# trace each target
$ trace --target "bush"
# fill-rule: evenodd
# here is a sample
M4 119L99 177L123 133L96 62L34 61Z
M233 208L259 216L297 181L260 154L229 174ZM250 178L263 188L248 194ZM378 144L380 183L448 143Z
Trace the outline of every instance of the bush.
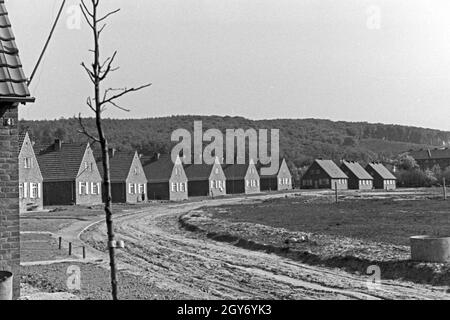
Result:
M397 182L398 186L403 187L429 187L435 184L437 180L430 169L427 173L418 169L414 169L412 170L402 170L397 173Z

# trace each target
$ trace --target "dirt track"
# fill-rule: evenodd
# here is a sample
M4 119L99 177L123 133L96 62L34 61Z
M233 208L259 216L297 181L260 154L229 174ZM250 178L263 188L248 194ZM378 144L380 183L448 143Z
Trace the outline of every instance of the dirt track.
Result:
M116 218L116 229L118 236L126 242L126 249L119 253L120 268L141 276L147 281L153 282L162 289L166 288L180 292L188 299L449 299L449 295L444 293L446 289L395 281L382 281L381 285L370 290L367 285L367 277L354 275L338 270L305 265L275 255L241 249L225 243L216 242L195 234L180 230L178 223L179 214L207 205L216 205L234 203L238 201L252 201L242 199L227 199L176 205L161 205L136 214ZM102 223L86 231L83 237L99 247L103 246L105 230Z

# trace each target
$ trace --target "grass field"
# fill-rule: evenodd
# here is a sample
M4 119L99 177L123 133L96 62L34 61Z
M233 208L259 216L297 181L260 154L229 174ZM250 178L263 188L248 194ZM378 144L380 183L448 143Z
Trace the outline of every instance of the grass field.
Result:
M418 235L450 236L450 202L439 199L423 199L417 200L399 199L394 196L381 199L353 199L343 200L336 204L331 201L330 197L315 201L305 196L265 201L260 203L245 205L222 206L208 211L213 213L213 217L227 220L233 222L245 222L261 224L279 228L285 228L291 231L298 231L318 233L356 238L400 245L409 245L409 236Z

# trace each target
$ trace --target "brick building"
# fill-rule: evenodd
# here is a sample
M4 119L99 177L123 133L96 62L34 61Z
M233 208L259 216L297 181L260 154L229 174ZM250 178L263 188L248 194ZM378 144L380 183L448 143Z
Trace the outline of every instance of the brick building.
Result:
M450 167L450 149L446 148L437 148L433 149L425 149L410 151L409 154L414 158L416 162L422 170L431 169L436 166L439 166L441 170L445 170L448 167Z
M12 271L14 278L13 291L14 299L20 295L20 235L19 212L19 182L18 159L18 105L22 103L34 102L27 87L27 79L23 72L15 40L4 1L0 0L0 271Z
M33 145L28 133L27 131L26 133L19 136L19 189L20 211L23 212L34 210L43 210L43 194L42 196L43 179L37 159L33 149Z
M348 189L348 176L331 160L326 160L318 159L310 166L304 174L301 179L301 187L305 189Z
M373 178L358 162L352 161L342 161L341 167L340 167L343 172L349 177L348 184L349 189L364 190L371 190L373 187Z
M396 177L382 164L378 162L374 162L368 164L365 169L374 179L373 184L375 189L393 190L396 189Z
M42 148L35 148L39 165L43 176L43 196L44 206L53 205L94 205L102 203L102 194L101 190L102 178L98 169L93 152L89 143L79 144L75 143L71 144L67 143L63 143L59 140L55 140L55 142L49 146Z
M253 160L250 160L249 164L237 164L223 165L223 170L225 174L226 180L226 190L228 194L252 194L260 192L260 178L255 164Z
M188 199L188 181L180 157L177 157L175 164L171 159L171 155L162 155L158 154L151 158L144 158L142 159L144 171L148 181L147 186L147 195L149 200L163 200L180 201Z
M258 163L257 169L258 167L258 171L260 178L260 187L261 191L271 191L280 190L278 191L287 190L292 190L293 186L292 185L292 176L290 171L285 160L283 158L276 174L270 175L263 175L261 169L265 166Z
M147 199L147 179L142 166L139 156L137 152L131 152L117 151L114 149L109 149L111 189L112 201L114 203L134 203L145 202ZM97 165L102 176L103 176L103 167L101 156L96 152Z

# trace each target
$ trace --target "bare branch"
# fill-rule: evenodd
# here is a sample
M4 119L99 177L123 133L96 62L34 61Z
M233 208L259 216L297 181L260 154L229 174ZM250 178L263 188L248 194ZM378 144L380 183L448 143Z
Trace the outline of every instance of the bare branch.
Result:
M80 5L81 11L85 19L85 20L92 30L93 28L94 30L94 27L88 16L89 15L93 16L86 7L86 9L85 10L85 5L83 3L82 1L82 3L84 6Z
M110 103L115 100L131 92L135 92L151 86L153 84L147 84L136 88L131 88L127 89L127 88L122 89L122 92L118 94L114 95L107 99L99 102L101 106L102 105L108 103Z
M81 64L81 65L84 69L88 75L91 81L91 82L95 83L95 74L88 68L86 66L83 61Z
M81 129L82 130L78 130L78 133L83 134L89 138L89 139L93 140L94 143L98 143L101 141L96 137L95 137L91 134L88 131L84 125L83 121L82 120L81 113L79 113L79 117L78 118Z
M117 54L117 51L115 51L111 57L107 59L108 63L108 64L105 71L104 70L103 74L99 76L99 80L102 81L105 79L110 72L117 70L117 68L112 68L112 63L113 63L115 58ZM100 70L101 73L103 68L103 67L101 67Z
M117 9L113 11L110 12L101 18L96 21L99 23L106 19L110 16L120 11L120 7L119 9Z
M86 103L91 110L95 112L96 112L96 110L92 104L91 98L89 97L88 96Z
M80 7L81 5L83 10L84 9L87 14L91 17L93 18L94 17L93 15L87 7L85 3L84 4L84 0L81 0L81 4Z

